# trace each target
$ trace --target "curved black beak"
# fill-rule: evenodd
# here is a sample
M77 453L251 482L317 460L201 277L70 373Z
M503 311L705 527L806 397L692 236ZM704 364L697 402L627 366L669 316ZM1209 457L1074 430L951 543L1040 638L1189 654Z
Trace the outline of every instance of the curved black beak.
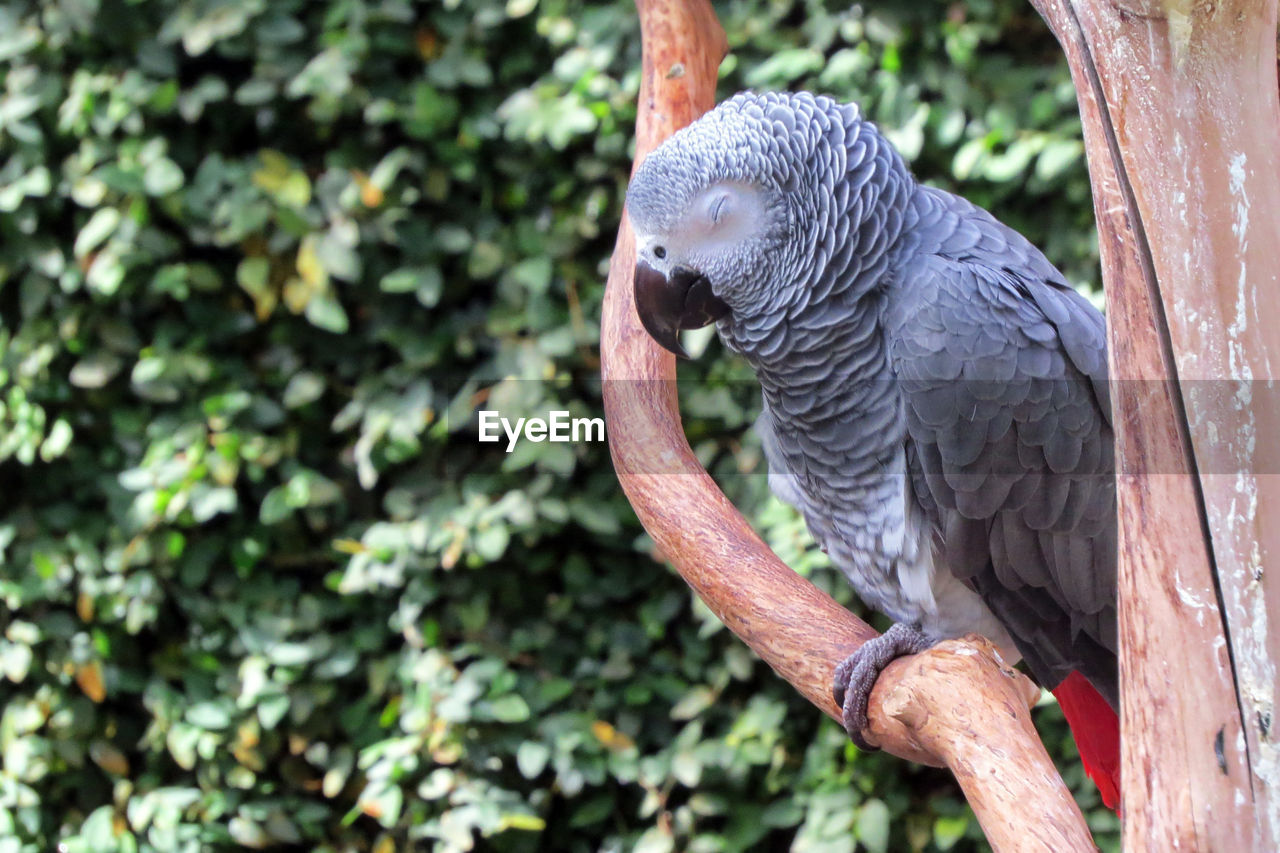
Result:
M646 331L664 348L682 358L689 358L679 342L678 330L700 328L725 316L730 307L714 295L707 277L687 268L677 267L669 277L650 266L646 261L640 260L636 264L634 286L637 312Z

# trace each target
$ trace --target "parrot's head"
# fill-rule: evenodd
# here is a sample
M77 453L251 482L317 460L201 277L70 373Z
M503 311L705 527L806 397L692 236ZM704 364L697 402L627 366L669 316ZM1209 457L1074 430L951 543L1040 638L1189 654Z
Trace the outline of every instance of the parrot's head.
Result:
M635 299L638 315L649 334L666 349L684 357L678 331L783 310L806 262L801 251L808 235L800 232L820 218L822 177L830 147L820 130L856 116L856 108L806 94L740 93L669 138L641 163L628 188L626 206L636 237Z

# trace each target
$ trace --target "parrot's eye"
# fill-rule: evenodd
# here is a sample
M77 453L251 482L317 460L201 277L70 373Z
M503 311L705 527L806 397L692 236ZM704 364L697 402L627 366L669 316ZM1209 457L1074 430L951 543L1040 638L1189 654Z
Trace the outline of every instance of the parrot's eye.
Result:
M661 259L665 259L667 253L665 247L659 245L659 246L654 247L653 252L656 258Z
M714 201L710 213L712 224L718 224L728 209L729 196L726 194L720 196Z

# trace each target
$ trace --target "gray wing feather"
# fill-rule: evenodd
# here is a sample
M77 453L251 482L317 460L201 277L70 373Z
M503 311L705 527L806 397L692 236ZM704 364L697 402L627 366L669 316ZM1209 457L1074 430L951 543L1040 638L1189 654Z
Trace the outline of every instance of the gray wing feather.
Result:
M950 570L974 586L1009 630L1035 675L1052 688L1072 670L1081 670L1113 703L1117 700L1114 448L1106 386L1105 328L1100 316L1025 239L962 199L926 188L914 245L902 264L886 317L892 362L903 392L911 442L908 460L917 498L938 531Z

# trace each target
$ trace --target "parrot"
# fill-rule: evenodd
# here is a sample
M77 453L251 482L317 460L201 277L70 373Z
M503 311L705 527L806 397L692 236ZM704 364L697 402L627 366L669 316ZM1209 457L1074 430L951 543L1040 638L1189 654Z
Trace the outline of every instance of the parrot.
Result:
M894 620L891 627L838 664L833 694L850 737L863 748L870 688L888 662L971 632L981 634L1058 698L1087 770L1108 807L1118 809L1120 756L1115 465L1104 317L1026 238L961 196L917 182L898 151L856 105L805 92L741 92L669 137L638 164L626 190L625 211L635 236L634 302L642 326L659 345L684 358L679 332L714 324L723 346L750 365L761 388L761 412L756 423L771 492L798 510L816 542L866 605Z

